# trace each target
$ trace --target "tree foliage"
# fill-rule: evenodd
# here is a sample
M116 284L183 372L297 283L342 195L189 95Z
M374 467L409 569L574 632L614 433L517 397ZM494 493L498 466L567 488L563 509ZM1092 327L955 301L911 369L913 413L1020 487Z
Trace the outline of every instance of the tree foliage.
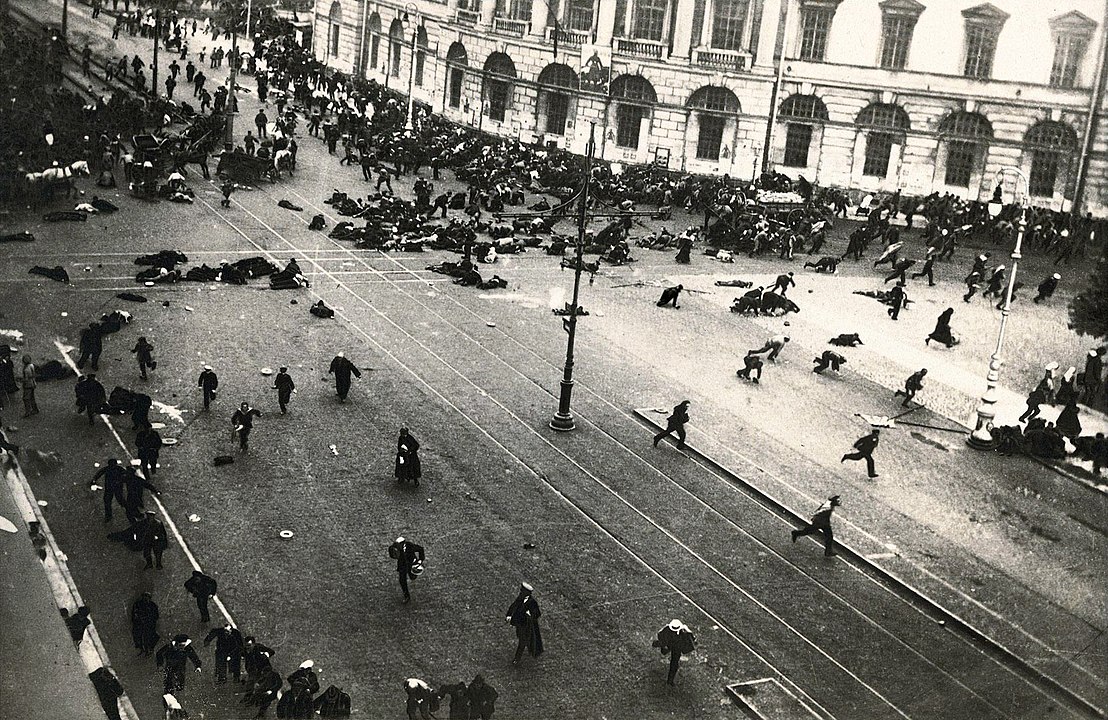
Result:
M1073 298L1070 304L1070 327L1080 334L1100 338L1108 338L1108 256L1102 256L1093 272L1089 277L1089 285Z

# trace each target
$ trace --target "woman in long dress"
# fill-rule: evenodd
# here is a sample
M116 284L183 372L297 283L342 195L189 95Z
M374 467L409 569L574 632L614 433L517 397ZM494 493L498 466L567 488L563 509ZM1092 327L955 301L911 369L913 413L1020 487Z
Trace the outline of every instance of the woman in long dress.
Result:
M411 482L418 487L421 474L421 466L418 451L420 446L418 442L409 432L407 428L401 428L399 433L395 466L395 476L399 482Z
M926 345L932 340L943 344L950 348L959 342L953 334L950 325L950 320L954 312L952 308L948 308L939 316L935 327L931 334L924 340Z

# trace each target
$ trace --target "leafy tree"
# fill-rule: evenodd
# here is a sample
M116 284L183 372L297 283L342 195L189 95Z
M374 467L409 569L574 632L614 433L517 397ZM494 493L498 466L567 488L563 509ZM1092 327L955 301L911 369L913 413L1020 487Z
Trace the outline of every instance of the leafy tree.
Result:
M1070 306L1070 328L1082 335L1087 335L1097 338L1108 338L1108 256L1102 256L1093 272L1089 277L1089 285L1072 299Z

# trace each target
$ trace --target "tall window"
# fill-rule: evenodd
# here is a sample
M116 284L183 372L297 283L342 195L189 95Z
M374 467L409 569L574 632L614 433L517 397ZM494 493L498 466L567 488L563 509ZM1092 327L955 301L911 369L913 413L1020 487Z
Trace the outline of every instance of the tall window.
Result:
M787 127L783 164L787 167L803 168L808 166L808 160L813 132L813 126L807 124L799 123L789 123Z
M1080 12L1071 11L1062 15L1051 18L1049 23L1055 46L1049 81L1051 86L1061 88L1073 88L1078 86L1080 70L1086 51L1096 30L1097 23Z
M993 136L992 126L984 116L975 112L955 111L941 121L939 128L940 138L945 141L946 153L946 162L944 182L948 186L970 188L974 173L982 166L988 145Z
M1041 121L1031 128L1025 137L1024 144L1031 154L1031 166L1029 176L1029 191L1032 196L1041 197L1051 197L1055 194L1058 182L1064 174L1077 146L1076 134L1071 127L1063 123L1054 121Z
M743 44L744 34L749 4L748 0L712 0L712 25L711 44L712 48L736 51L744 49Z
M390 38L390 63L389 74L397 79L400 75L402 46L403 42L403 22L399 19L395 19L391 25L389 34Z
M998 32L994 27L973 24L966 27L966 57L964 69L964 76L974 78L985 79L990 78L997 41Z
M424 27L420 26L417 32L417 47L414 60L415 64L414 69L414 84L418 86L423 86L424 69L428 40L426 31Z
M506 110L510 105L513 83L516 77L516 72L514 64L510 58L502 53L496 52L489 55L485 63L484 96L487 103L487 113L489 118L494 121L503 122L506 116Z
M904 142L904 136L910 125L907 113L897 104L873 103L862 110L856 118L856 124L866 130L866 143L863 174L868 176L887 177L893 146Z
M531 20L532 4L531 0L497 0L496 7L496 16L514 20L527 21Z
M696 112L699 128L696 152L697 159L719 160L723 137L728 121L739 112L738 98L727 88L716 86L706 86L699 89L690 96L687 107Z
M565 29L580 31L588 31L592 29L594 8L594 4L593 0L566 0L564 18L562 23Z
M468 64L468 55L464 46L459 42L455 42L448 48L446 60L448 69L448 105L452 108L460 108L465 74L465 69Z
M569 97L562 93L552 92L547 95L546 102L546 115L545 132L552 134L563 135L565 132L565 128L568 116L569 102Z
M661 41L664 36L666 14L669 0L635 0L632 17L632 37L646 40Z
M872 132L867 135L863 170L863 175L881 177L887 177L892 148L895 143L896 137L887 133Z
M879 60L880 67L893 70L905 69L915 26L924 6L914 0L886 0L880 3L882 13L882 33Z
M1071 88L1076 87L1078 72L1088 45L1088 37L1074 35L1059 35L1056 40L1054 57L1049 81L1051 86L1061 88Z
M800 32L798 52L801 60L822 62L825 58L829 32L838 2L807 2L802 5L800 11Z
M339 51L340 33L343 15L341 6L339 2L333 2L330 7L329 14L329 22L327 43L330 56L338 57Z
M369 48L368 67L376 73L379 56L380 44L381 22L380 15L375 12L369 17L367 39Z
M657 101L656 93L650 83L645 78L635 75L623 75L613 80L610 86L610 94L616 105L616 146L624 148L639 148L641 121L650 117L652 107Z
M782 102L779 112L779 117L787 122L785 149L783 164L788 167L808 167L810 148L816 124L823 124L829 119L825 105L817 96L797 94L788 97Z

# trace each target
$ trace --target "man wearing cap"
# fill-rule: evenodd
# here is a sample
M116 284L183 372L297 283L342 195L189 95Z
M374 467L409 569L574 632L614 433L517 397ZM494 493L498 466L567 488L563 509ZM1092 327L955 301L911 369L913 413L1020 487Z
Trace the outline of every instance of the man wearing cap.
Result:
M423 680L416 678L409 678L404 681L405 692L407 696L406 703L406 712L409 720L429 720L433 717L432 713L438 710L441 697Z
M791 286L795 286L794 275L793 271L788 273L779 275L776 279L773 287L768 292L774 292L779 290L781 295L785 296L789 287Z
M133 464L125 470L124 484L126 491L125 509L127 514L128 521L132 523L138 522L142 517L144 510L143 494L147 489L156 494L161 492L147 479L149 475L140 474Z
M1056 273L1045 279L1038 285L1036 297L1032 299L1034 303L1038 304L1045 300L1050 299L1055 291L1061 278L1060 274Z
M295 384L288 372L288 367L282 366L274 380L273 388L278 391L278 400L281 414L286 414L288 404L295 389Z
M873 479L879 477L875 470L875 465L872 455L879 443L879 429L874 428L871 433L856 440L853 446L856 452L844 454L840 461L841 463L847 460L865 460L867 467L867 471L869 478Z
M678 671L681 655L693 652L695 648L695 637L689 628L678 619L674 619L657 633L657 638L651 645L660 649L663 655L668 653L670 657L667 684L674 685L675 678Z
M173 693L184 689L186 664L191 661L197 673L201 673L201 662L195 651L191 646L191 640L187 634L177 634L169 644L163 645L156 654L155 658L157 667L164 667L165 680L164 687L164 693Z
M320 691L320 685L314 667L314 661L310 659L304 661L299 668L287 677L290 688L282 696L277 705L276 710L278 717L306 718L315 716L313 704L314 695Z
M85 363L89 362L93 370L97 370L99 359L103 350L103 333L100 325L94 322L89 324L87 328L83 329L80 334L79 344L80 354L76 364L79 369L84 367Z
M233 433L236 434L239 440L240 451L244 451L248 450L248 439L253 427L253 417L261 417L261 412L256 409L251 407L248 402L244 401L240 404L240 408L233 413L231 420L234 429Z
M816 532L822 532L824 539L824 554L829 557L836 555L833 549L833 533L831 525L831 516L835 507L841 506L840 497L836 495L829 498L828 502L821 505L813 516L810 523L800 530L791 530L791 539L794 544L799 537L807 536Z
M928 370L924 368L910 375L905 382L904 390L898 390L894 393L894 397L905 396L901 407L908 407L910 402L915 396L918 391L922 389L922 381Z
M683 285L679 284L680 285L665 288L659 300L656 304L659 307L664 307L671 304L674 309L679 309L678 300L680 294L683 289Z
M653 441L654 447L657 447L660 441L671 434L676 434L678 439L677 448L684 449L685 445L684 443L686 436L684 425L689 422L688 407L691 401L685 400L674 407L673 411L667 419L667 426L664 431L654 436Z
M404 602L407 603L411 600L408 584L409 575L416 562L422 563L425 558L424 547L406 540L402 535L388 548L388 554L390 558L395 559L401 588L404 595Z
M110 458L106 465L98 470L90 481L90 485L96 485L98 480L103 479L103 489L104 523L111 522L112 514L113 500L126 510L127 506L124 497L124 492L127 470L114 458Z
M156 472L160 451L163 445L162 436L148 423L142 426L137 433L135 438L136 450L142 471L146 478L152 478Z
M240 682L242 656L243 652L243 638L239 630L227 622L221 627L213 628L209 631L204 640L205 647L209 645L212 640L216 640L215 657L215 683L220 684L226 683L228 668L235 683Z
M769 352L766 359L774 363L788 341L791 339L785 335L776 335L767 339L764 345L759 349L748 351L747 355L759 355L764 352Z
M248 636L244 639L242 653L244 668L248 676L246 682L252 686L256 683L265 671L271 668L270 658L276 653L270 648L257 642L254 636Z
M87 414L88 424L93 425L95 416L101 412L107 403L107 397L105 388L96 378L96 373L91 373L86 376L79 378L75 390L78 412Z
M1082 393L1082 401L1086 406L1093 407L1101 390L1103 384L1104 364L1104 357L1108 349L1102 346L1094 350L1089 350L1083 374Z
M840 371L841 365L847 362L846 358L840 354L826 349L819 357L814 358L815 367L813 368L813 372L820 374L829 367L837 372Z
M156 568L163 569L162 558L164 551L168 546L168 540L165 526L157 517L155 511L147 510L143 518L134 526L133 530L137 543L142 549L146 569L154 566L152 560L156 560Z
M519 593L508 609L505 619L516 629L517 643L513 664L518 664L525 649L534 657L541 655L544 649L538 620L541 615L541 611L537 602L532 595L533 589L531 585L525 582L520 585Z
M211 598L216 594L218 585L216 580L199 570L193 570L189 579L185 581L184 586L187 592L194 597L201 616L201 622L210 622L210 617L208 605Z
M345 401L351 387L351 375L361 378L361 374L357 367L340 351L332 361L329 368L329 374L335 374L336 391L341 403Z
M204 365L198 380L198 385L203 391L204 410L209 410L210 402L215 398L218 385L218 378L210 365Z

